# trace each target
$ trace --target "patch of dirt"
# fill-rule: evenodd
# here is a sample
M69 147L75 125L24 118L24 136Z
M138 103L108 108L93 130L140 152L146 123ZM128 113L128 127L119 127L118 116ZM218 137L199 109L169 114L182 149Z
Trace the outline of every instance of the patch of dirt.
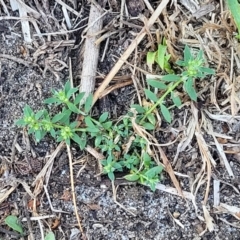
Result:
M210 118L205 111L218 115L231 114L231 103L228 97L231 93L229 89L232 83L229 79L231 64L230 60L231 46L235 52L239 44L231 37L234 22L229 18L220 17L219 1L211 1L215 7L214 11L199 19L192 18L190 13L182 5L177 8L169 4L161 19L160 25L165 26L164 35L168 40L168 47L173 57L182 57L183 45L188 44L198 49L205 45L206 58L211 66L215 68L217 73L209 83L209 79L197 85L200 90L198 106L200 118L204 116L211 120L214 132L218 133L217 138L224 150L235 178L230 177L217 150L214 140L206 129L201 128L201 132L209 148L210 153L217 166L212 169L209 195L206 207L214 223L214 230L210 233L206 228L202 206L206 190L207 173L199 180L198 175L203 168L203 157L200 153L198 141L194 135L185 148L176 156L182 138L191 135L192 112L189 99L185 99L185 107L171 111L175 119L171 125L163 122L155 135L160 144L164 144L172 141L179 135L179 139L173 144L162 148L173 165L178 179L183 190L197 192L196 197L193 201L158 190L153 192L146 186L127 183L119 177L115 182L117 187L116 202L113 197L112 185L106 176L96 176L98 168L97 161L85 151L80 151L76 145L71 146L74 164L73 168L78 211L86 238L91 240L134 240L188 239L195 240L220 239L236 240L240 237L239 213L214 208L214 180L220 181L220 202L230 206L239 207L240 176L239 151L239 114L237 110L235 121L230 122ZM18 216L22 223L25 233L24 240L32 233L35 239L42 239L40 228L45 234L52 229L56 239L84 239L78 228L72 200L68 156L65 148L60 151L54 161L48 183L44 176L42 180L47 189L53 210L42 185L33 187L32 183L57 147L57 143L47 135L39 144L23 129L16 128L14 122L22 116L23 108L27 103L36 111L44 107L43 100L50 96L52 89L61 89L69 76L69 55L73 55L73 63L79 62L74 52L81 49L83 45L77 46L82 29L75 34L69 32L62 34L48 34L68 30L61 6L50 0L49 6L43 4L42 10L48 17L39 19L38 25L41 32L49 33L42 38L35 36L33 44L25 44L22 35L21 25L13 19L1 21L0 30L0 162L0 239L15 239L14 231L6 226L4 219L10 214ZM98 65L97 85L100 85L104 75L108 73L144 25L144 20L136 16L142 12L147 19L151 14L142 1L128 1L129 15L124 17L124 23L120 30L120 12L121 1L111 0L106 8L109 12L104 23L111 31L118 29L120 33L110 36L106 55ZM116 119L127 112L131 103L137 101L137 94L134 85L115 90L106 96L102 102L98 102L93 110L93 114L98 115L106 110L110 112L112 118ZM148 70L145 61L146 52L153 48L154 43L149 34L138 47L139 52L133 53L118 75L124 77L133 75L137 81L138 91L143 98L144 72ZM69 13L72 22L76 21L84 30L85 17L89 11L87 0L74 6L74 1L64 1L72 8L81 13L79 17ZM173 187L171 180L165 171L161 183L167 187ZM18 16L18 11L12 11L9 3L4 1L11 16ZM32 203L28 190L37 194L35 207ZM37 10L41 9L35 5L37 1L25 1L29 6ZM28 214L32 217L40 217L38 221L32 220L28 223L24 220ZM153 36L159 27L156 23L151 30ZM215 26L214 15L223 25ZM149 0L155 10L159 3ZM6 17L6 13L1 6L1 16ZM234 75L240 71L234 64ZM102 45L100 55L100 59L105 51ZM31 24L31 32L35 34L35 30ZM74 84L79 84L74 75ZM14 191L4 196L13 187ZM235 53L234 57L238 58L240 53ZM196 185L196 178L200 181ZM215 91L216 96L211 95Z

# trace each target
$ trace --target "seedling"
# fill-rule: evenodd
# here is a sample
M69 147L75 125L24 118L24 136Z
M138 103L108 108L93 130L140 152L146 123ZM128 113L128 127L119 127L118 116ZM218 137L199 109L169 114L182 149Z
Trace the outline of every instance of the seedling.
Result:
M147 64L150 70L152 71L152 66L155 62L156 63L159 65L160 69L165 71L168 73L172 73L174 72L171 68L169 61L171 57L171 55L169 54L167 54L167 47L164 39L163 44L159 44L158 47L157 51L153 52L148 52L147 55Z
M237 34L236 38L240 39L240 31L239 33L240 29L240 4L238 0L226 0L226 3L233 17L238 30L238 36Z
M47 233L44 239L45 240L55 240L56 239L54 233L52 232L48 232L50 233Z
M17 217L13 215L10 215L5 218L5 222L9 227L18 232L22 235L23 235L23 230L22 226L19 221Z

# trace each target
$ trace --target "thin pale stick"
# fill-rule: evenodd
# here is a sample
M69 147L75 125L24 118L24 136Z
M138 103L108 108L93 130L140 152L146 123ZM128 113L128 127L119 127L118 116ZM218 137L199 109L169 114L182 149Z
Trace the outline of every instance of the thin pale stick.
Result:
M74 184L73 173L73 166L72 157L69 145L67 145L67 150L69 161L70 178L71 182L72 199L73 201L75 213L78 223L79 228L82 234L84 234L80 219L77 209L76 202L75 188Z
M53 208L50 197L48 192L47 187L46 185L43 185L47 198L51 209L53 212L62 213L70 214L69 213L69 212L64 211Z

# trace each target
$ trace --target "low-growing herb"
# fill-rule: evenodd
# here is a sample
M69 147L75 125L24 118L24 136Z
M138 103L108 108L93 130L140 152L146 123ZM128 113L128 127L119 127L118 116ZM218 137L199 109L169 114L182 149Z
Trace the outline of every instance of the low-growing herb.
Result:
M45 104L52 104L60 107L59 113L53 114L45 109L43 109L35 113L30 106L26 105L23 112L24 117L16 122L17 125L27 128L29 133L35 136L36 141L40 141L46 134L49 134L58 141L65 141L69 146L73 140L83 151L88 141L94 144L95 148L102 153L106 158L101 161L103 168L103 173L108 175L111 180L114 180L116 172L123 172L124 178L130 181L137 181L142 184L148 185L154 191L157 183L161 178L161 174L163 167L156 164L149 148L149 143L146 138L137 131L137 126L148 131L154 130L158 122L155 112L160 112L167 122L171 122L172 116L168 106L170 101L175 107L180 107L182 103L179 92L181 89L188 94L191 100L197 101L196 79L202 79L209 74L214 74L214 70L204 67L205 63L202 50L196 55L192 54L191 49L185 45L184 54L184 59L176 62L181 72L176 74L171 70L169 62L170 57L166 52L166 45L159 45L158 50L153 53L149 53L147 59L149 66L156 62L162 70L168 72L168 74L158 79L147 79L148 89L144 90L146 98L151 102L147 105L142 106L138 104L131 105L131 110L117 121L109 120L109 113L103 113L98 119L91 117L90 112L92 105L92 95L87 97L84 105L78 107L85 95L84 93L77 94L77 88L71 88L69 81L65 84L64 89L58 91L54 90L52 97L45 100ZM77 114L81 116L81 122L75 120Z

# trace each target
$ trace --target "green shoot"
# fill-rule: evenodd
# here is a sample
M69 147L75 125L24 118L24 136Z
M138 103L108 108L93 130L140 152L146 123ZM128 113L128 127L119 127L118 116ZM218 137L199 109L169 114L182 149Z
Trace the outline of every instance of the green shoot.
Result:
M9 227L18 232L22 235L23 235L23 229L17 217L13 215L10 215L5 218L5 222Z
M169 61L171 57L171 55L169 54L167 54L167 47L165 41L163 41L163 44L159 44L158 47L157 51L153 52L148 52L147 55L147 64L151 72L152 70L152 66L155 62L156 63L159 65L160 69L165 71L168 73L173 73L173 71L170 66Z
M226 3L232 15L235 22L236 26L238 30L238 36L237 34L236 38L240 39L240 4L238 0L226 0Z
M44 238L44 240L55 240L56 239L54 233L52 232L48 232Z

